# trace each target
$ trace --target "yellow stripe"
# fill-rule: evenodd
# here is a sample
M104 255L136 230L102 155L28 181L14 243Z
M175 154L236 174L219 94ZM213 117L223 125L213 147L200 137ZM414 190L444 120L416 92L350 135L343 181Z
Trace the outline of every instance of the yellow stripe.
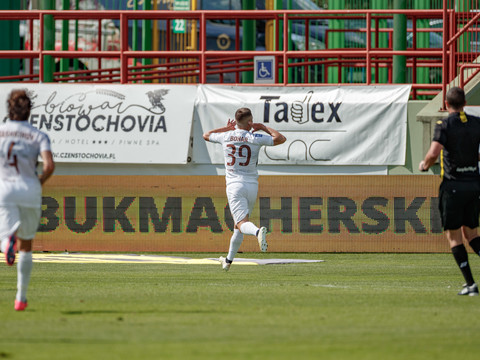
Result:
M466 123L468 120L465 113L463 112L464 111L460 112L460 118L462 122L462 123Z
M440 175L443 180L444 172L444 163L443 152L443 148L440 153L440 162L441 170Z
M216 260L203 258L204 259L197 259L171 256L147 255L106 254L88 254L66 253L33 253L33 261L36 263L42 262L49 263L131 263L154 264L207 264L218 265L220 261ZM251 261L241 261L235 262L235 265L260 265L253 260Z

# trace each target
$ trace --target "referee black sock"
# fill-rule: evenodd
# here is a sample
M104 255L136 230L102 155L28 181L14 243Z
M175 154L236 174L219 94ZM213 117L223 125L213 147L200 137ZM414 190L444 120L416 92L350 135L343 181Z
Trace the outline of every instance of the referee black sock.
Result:
M474 281L468 261L468 255L465 246L462 244L451 248L452 253L461 271L468 286L474 285Z
M480 256L480 237L475 237L477 238L472 239L469 243L471 247L476 254Z

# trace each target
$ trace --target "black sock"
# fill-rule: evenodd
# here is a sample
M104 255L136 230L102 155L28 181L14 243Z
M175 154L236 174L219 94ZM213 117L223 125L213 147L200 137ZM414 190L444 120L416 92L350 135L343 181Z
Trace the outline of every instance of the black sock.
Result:
M233 260L229 260L228 258L224 259L226 260L226 263L230 264L234 261Z
M477 238L472 239L469 244L475 253L480 256L480 237L475 237Z
M468 286L471 286L474 282L470 267L468 261L468 255L464 245L462 244L451 248L452 253L461 271Z

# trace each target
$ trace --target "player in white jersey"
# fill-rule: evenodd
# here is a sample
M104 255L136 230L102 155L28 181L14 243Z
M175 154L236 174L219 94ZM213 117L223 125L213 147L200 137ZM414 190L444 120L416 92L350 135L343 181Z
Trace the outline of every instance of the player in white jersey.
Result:
M235 120L229 120L227 126L206 132L203 136L206 141L222 144L224 153L226 173L226 190L229 206L235 223L234 232L231 238L229 250L226 258L220 257L220 261L224 270L228 271L243 240L243 235L256 235L262 252L267 251L266 233L267 229L263 227L259 228L249 221L249 216L253 209L257 197L258 187L258 175L257 166L259 152L262 146L272 146L284 143L287 139L277 131L260 123L254 123L251 110L247 108L239 108L235 114ZM255 133L260 130L264 131L267 135Z
M16 251L18 246L19 254L17 268L17 292L14 307L16 311L23 311L27 306L26 294L33 264L32 257L32 243L38 227L41 215L42 193L42 185L52 174L55 168L48 136L32 126L28 122L32 105L30 98L24 90L13 90L7 100L9 120L0 126L0 229L1 251L5 254L7 264L11 266L15 261ZM37 174L38 156L41 156L43 164L42 174Z

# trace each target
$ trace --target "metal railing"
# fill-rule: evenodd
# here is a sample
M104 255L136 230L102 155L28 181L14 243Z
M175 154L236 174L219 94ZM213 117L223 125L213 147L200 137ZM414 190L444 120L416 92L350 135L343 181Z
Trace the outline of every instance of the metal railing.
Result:
M335 10L314 12L290 10L266 11L82 11L0 11L0 20L21 21L26 27L25 37L29 39L24 50L0 50L0 58L28 60L21 74L0 78L0 81L44 82L46 73L51 70L54 82L115 82L119 83L142 82L175 82L252 84L245 75L254 72L254 56L273 56L276 66L275 83L283 86L331 84L369 84L391 83L395 57L401 56L406 58L407 82L412 84L412 97L435 95L443 89L461 72L461 68L475 60L480 53L480 46L473 39L465 46L465 38L476 39L480 12L457 13L451 9L442 10ZM48 33L45 29L45 17L52 17L54 22L69 21L92 21L98 24L99 34L90 49L86 47L76 50L46 50L43 44ZM133 20L152 20L158 22L163 49L158 51L131 51L129 45L132 41L132 25ZM268 50L260 45L259 49L242 50L242 20L255 20L259 23L273 25L273 40ZM189 22L192 37L198 37L197 48L180 49L173 42L172 22L176 19L183 19ZM392 19L395 14L405 15L409 24L407 32L412 42L403 50L394 50L392 42ZM234 34L230 38L230 48L226 50L211 49L209 30L214 23L227 24ZM45 61L48 57L55 59L86 59L92 64L85 69L60 72L45 67ZM107 41L102 36L103 21L116 28L117 34ZM417 21L423 19L439 23L442 27L418 28ZM416 45L422 34L430 39L430 46L421 48ZM339 33L344 41L337 45L332 41L334 33ZM343 28L334 29L329 25L334 21L343 22ZM140 59L155 59L155 64L141 65ZM431 46L432 38L440 39L441 45ZM379 39L386 36L386 43L381 45ZM417 76L422 70L428 76ZM378 75L384 73L383 79Z

